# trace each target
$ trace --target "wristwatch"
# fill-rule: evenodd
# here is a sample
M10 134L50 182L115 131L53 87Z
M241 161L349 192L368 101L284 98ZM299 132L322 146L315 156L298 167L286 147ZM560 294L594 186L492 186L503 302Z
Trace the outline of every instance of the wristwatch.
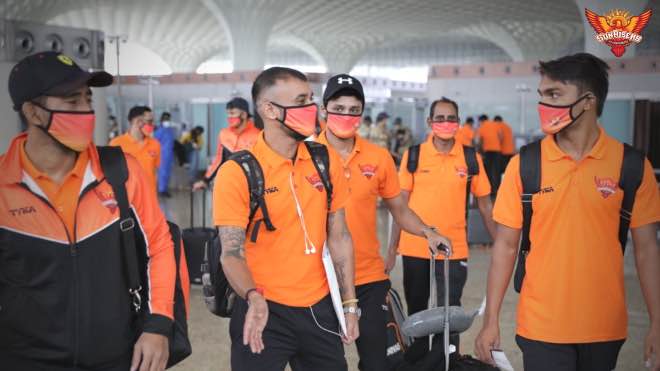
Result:
M355 306L347 306L343 308L344 314L356 314L359 318L361 315L361 310L359 307Z

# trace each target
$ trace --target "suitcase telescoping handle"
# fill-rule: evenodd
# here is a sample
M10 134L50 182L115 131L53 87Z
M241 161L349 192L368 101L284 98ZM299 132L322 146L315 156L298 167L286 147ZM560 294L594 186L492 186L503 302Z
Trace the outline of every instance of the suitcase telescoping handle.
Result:
M206 189L203 189L202 192L202 228L206 228ZM193 229L194 227L194 197L195 191L191 190L190 195L190 228Z
M446 253L444 260L444 304L445 308L444 313L444 345L445 367L445 371L449 371L449 331L450 327L449 320L449 260L449 249L445 249Z
M437 248L446 254L443 261L444 295L444 315L443 342L445 361L445 371L448 371L449 367L449 285L449 262L450 250L447 246L441 245ZM430 282L429 309L437 308L437 282L435 277L436 253L431 249L430 270ZM429 351L432 349L433 334L429 338Z

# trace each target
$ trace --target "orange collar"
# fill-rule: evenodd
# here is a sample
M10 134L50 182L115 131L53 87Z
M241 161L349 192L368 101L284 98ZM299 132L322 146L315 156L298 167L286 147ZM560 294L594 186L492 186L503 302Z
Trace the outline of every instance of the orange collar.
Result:
M363 138L361 138L361 136L356 133L354 137L355 139L354 147L352 152L356 152L357 153L361 152L362 148ZM324 129L318 137L318 142L327 146L331 146L330 145L327 138L327 131L325 130Z
M426 154L435 155L442 155L457 156L459 153L459 145L460 145L456 139L454 139L454 144L451 149L447 154L442 153L437 150L434 144L433 139L434 135L430 134L427 139L425 143L427 148L428 153Z
M557 161L564 158L568 158L571 157L561 149L556 142L554 136L548 135L542 140L545 144L544 149L547 153L548 159L551 161ZM599 125L599 136L597 141L586 157L590 157L596 159L602 159L606 151L607 143L609 138L602 127Z
M4 170L0 175L0 184L17 184L22 182L23 176L23 171L28 171L24 166L22 158L24 150L23 148L28 136L27 133L21 133L12 140L6 153L0 159L0 168ZM85 151L87 155L78 157L87 157L91 166L91 170L98 181L101 181L104 177L99 160L95 145L92 143ZM82 168L80 175L82 177L86 168L86 164L80 165ZM74 171L79 165L77 161ZM42 174L35 169L37 174Z
M265 131L261 131L255 144L251 151L266 164L273 168L276 168L285 163L290 162L290 159L285 158L273 150L265 141L264 135ZM304 144L301 142L298 146L296 157L297 160L309 160L311 157Z
M28 175L34 179L50 179L49 175L37 169L32 162L28 157L24 147L25 142L20 147L20 151L19 155L21 163L22 168ZM86 151L82 151L78 156L74 165L74 166L67 176L71 175L82 179L84 176L86 168L88 163L89 157Z

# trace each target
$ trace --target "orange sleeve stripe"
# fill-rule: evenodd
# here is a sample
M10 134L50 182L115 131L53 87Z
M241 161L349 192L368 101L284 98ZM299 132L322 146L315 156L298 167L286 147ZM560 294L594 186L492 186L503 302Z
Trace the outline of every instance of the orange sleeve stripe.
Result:
M165 218L161 211L156 195L155 189L151 189L142 169L134 158L127 156L127 162L129 170L129 178L127 185L131 205L134 209L147 244L148 266L148 277L150 289L149 309L152 314L160 314L172 319L173 315L174 289L176 270L173 251L173 244Z

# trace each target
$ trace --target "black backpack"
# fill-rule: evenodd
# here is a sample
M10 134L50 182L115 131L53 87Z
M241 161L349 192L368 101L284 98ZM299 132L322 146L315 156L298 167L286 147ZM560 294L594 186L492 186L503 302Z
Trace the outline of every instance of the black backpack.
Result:
M97 149L102 169L107 181L111 186L117 202L120 216L121 240L122 255L124 260L124 272L128 286L128 290L133 299L133 311L135 315L136 335L141 334L141 321L146 309L142 304L140 292L144 286L140 283L146 281L145 257L142 257L142 265L138 259L137 245L144 246L145 242L136 235L135 230L136 223L130 208L125 185L129 175L124 153L119 147L99 146ZM167 365L168 368L180 362L191 354L192 350L188 335L187 317L184 294L180 276L181 252L181 237L179 228L174 223L168 222L171 236L174 246L174 254L176 265L176 276L174 292L174 304L173 308L174 320L172 331L169 337L169 357Z
M532 201L533 195L541 192L541 140L537 140L522 147L520 151L520 163L519 170L522 186L521 200L522 204L523 220L520 245L514 278L514 288L517 293L521 291L525 273L526 259L531 249L530 234L531 223L533 214ZM623 159L620 174L619 187L624 191L620 214L620 219L618 235L623 254L625 252L632 211L637 190L641 183L644 170L644 161L645 157L643 153L629 145L624 143Z
M209 311L214 314L221 317L230 317L236 296L223 271L220 259L222 250L219 235L205 247L204 262L202 266L202 279L204 300ZM252 242L256 242L262 223L268 231L277 230L270 218L264 197L265 193L265 181L263 171L258 161L251 152L244 150L233 154L229 159L237 163L243 171L248 183L250 198L250 211L248 224L245 231L249 230L257 210L261 209L263 217L255 222L249 237ZM330 210L333 190L329 171L330 167L328 150L326 146L315 142L305 141L305 145L310 154L317 172L326 190L328 211Z
M403 322L406 318L406 314L403 309L402 301L395 289L390 288L386 297L386 304L388 312L387 325L387 340L386 359L388 370L396 370L404 361L404 354L407 349L412 343L413 339L402 334L401 329Z
M469 209L469 198L471 191L471 186L473 177L479 174L479 168L476 155L476 151L473 147L463 146L464 156L468 171L467 178L466 188L465 217L467 222ZM411 146L408 151L407 169L411 174L415 173L418 167L420 152L420 144Z

